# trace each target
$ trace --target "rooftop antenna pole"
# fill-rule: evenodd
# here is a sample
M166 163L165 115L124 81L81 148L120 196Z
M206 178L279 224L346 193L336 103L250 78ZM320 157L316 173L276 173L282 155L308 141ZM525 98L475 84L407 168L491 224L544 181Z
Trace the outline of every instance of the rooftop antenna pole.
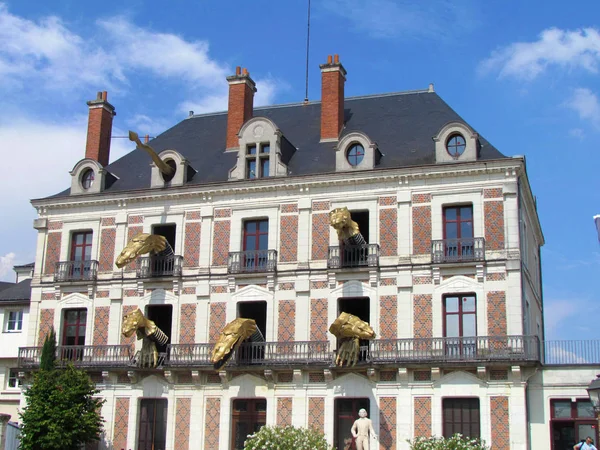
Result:
M305 97L304 102L307 103L308 101L308 93L309 71L309 59L310 37L310 20L311 4L311 0L308 0L308 10L307 29L307 33L306 56L306 71L305 80Z

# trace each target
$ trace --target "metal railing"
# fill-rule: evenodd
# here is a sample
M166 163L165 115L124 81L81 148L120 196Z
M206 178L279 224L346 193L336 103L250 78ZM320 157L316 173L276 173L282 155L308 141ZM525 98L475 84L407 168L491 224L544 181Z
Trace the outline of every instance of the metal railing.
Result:
M198 344L169 344L167 347L168 360L167 365L173 367L207 366L211 366L210 357L214 344L202 343Z
M328 268L340 268L363 267L377 267L379 264L379 259L380 249L378 244L365 244L363 245L354 245L332 246L329 247L328 258Z
M600 364L600 340L567 340L563 341L552 340L548 341L544 341L544 365L595 364Z
M443 338L376 340L369 342L368 355L361 355L361 360L372 363L438 362L499 361L540 361L540 344L537 336L475 336L477 337Z
M96 345L88 346L84 345L82 346L57 346L56 351L56 367L64 367L70 363L77 367L104 367L109 368L129 366L133 355L132 345ZM39 367L41 355L42 347L20 347L18 355L18 368L34 368Z
M277 250L251 250L253 251L234 252L230 252L228 258L228 272L233 274L242 273L267 272L272 272L276 270L277 254Z
M183 257L179 255L170 255L168 256L156 256L142 257L138 258L137 273L137 278L165 277L166 276L181 276L182 272L182 267Z
M464 238L454 239L432 240L432 261L435 263L453 262L482 261L485 259L485 239L482 237L478 238Z
M63 261L55 263L54 281L59 282L70 281L95 280L97 276L98 265L98 261L94 260L86 260L84 261Z

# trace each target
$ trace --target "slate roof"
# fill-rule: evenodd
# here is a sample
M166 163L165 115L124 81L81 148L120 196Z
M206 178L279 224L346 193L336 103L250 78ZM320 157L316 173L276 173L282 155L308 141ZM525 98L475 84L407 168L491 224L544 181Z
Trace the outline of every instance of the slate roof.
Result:
M15 285L15 283L9 282L4 282L0 281L0 291L2 291L11 287Z
M19 302L29 301L31 296L31 279L26 279L4 290L0 291L0 303Z
M436 163L433 138L446 123L453 121L466 122L434 92L422 91L413 91L388 94L345 98L345 127L341 136L354 131L363 131L375 142L383 156L375 169L396 168ZM187 184L202 184L227 181L229 170L236 164L237 152L225 153L227 112L190 116L149 142L157 153L167 149L174 149L183 155L197 172ZM290 176L335 172L335 143L320 143L320 119L321 101L305 103L254 108L254 117L266 117L272 120L296 149L288 165ZM150 187L150 160L146 152L133 151L107 166L108 171L119 178L103 192L125 191ZM506 157L480 135L480 160L488 160ZM68 189L55 196L69 195Z

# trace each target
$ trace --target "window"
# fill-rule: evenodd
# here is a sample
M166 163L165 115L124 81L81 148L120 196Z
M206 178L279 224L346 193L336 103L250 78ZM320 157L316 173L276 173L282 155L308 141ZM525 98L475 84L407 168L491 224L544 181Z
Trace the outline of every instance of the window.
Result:
M351 429L354 421L358 419L358 411L365 408L370 418L370 403L368 398L338 398L334 400L334 447L338 449L355 449L352 438Z
M464 152L466 148L466 142L463 136L459 134L452 134L449 138L446 144L446 149L453 158L457 158L461 156Z
M92 231L83 231L81 232L74 232L71 237L71 253L70 257L71 265L71 271L70 275L71 279L85 279L89 278L92 265L91 261L92 257L92 241L93 235Z
M162 305L148 305L146 315L148 319L153 321L159 329L167 335L168 339L166 344L155 343L157 349L159 353L166 353L167 349L167 345L171 343L172 325L173 306L161 304Z
M365 152L363 146L357 143L351 145L346 154L346 157L349 164L354 167L358 166L362 162L364 158Z
M22 330L23 313L22 309L17 311L7 311L7 317L5 331L10 332L21 332Z
M264 343L266 334L267 312L267 301L244 301L237 304L238 313L236 317L251 319L255 320L257 327L257 331L245 341L247 344L241 347L237 350L237 360L240 365L250 365L256 363L261 363L264 359L264 352L265 348Z
M142 399L140 403L139 429L138 444L138 450L160 450L165 449L166 445L167 410L168 404L167 399Z
M370 297L342 297L338 299L338 315L344 312L355 316L365 322L370 323ZM361 339L359 342L359 361L367 360L369 348L369 341ZM339 348L339 339L336 346Z
M596 441L598 437L597 430L597 422L593 408L589 399L578 399L574 402L569 399L555 399L551 401L551 416L550 427L552 435L552 450L561 450L565 448L572 448L573 444L576 443L589 436Z
M244 222L243 249L244 255L243 260L244 270L249 271L260 269L267 269L268 257L268 219L261 220L250 220Z
M232 416L232 428L231 450L243 450L245 441L249 435L259 431L266 423L266 412L267 404L266 399L237 399L233 401Z
M14 369L10 369L9 372L7 382L7 388L10 389L16 389L20 388L22 383L18 376L18 372Z
M462 259L461 258L474 256L473 221L472 205L465 205L463 206L457 206L445 207L443 210L443 237L445 244L445 256L451 258Z
M83 189L87 190L88 189L93 185L95 177L95 174L93 169L86 169L81 176L81 184L83 188Z
M446 355L458 357L465 356L474 356L476 349L476 296L473 294L455 295L444 297L444 331Z
M67 309L63 311L63 331L62 346L78 346L85 345L86 324L87 316L87 309Z
M443 433L444 437L448 438L457 433L459 433L466 437L473 438L480 438L480 407L478 398L445 398L443 401Z
M268 177L270 174L270 145L267 143L258 145L254 144L247 147L246 154L246 178L251 179Z

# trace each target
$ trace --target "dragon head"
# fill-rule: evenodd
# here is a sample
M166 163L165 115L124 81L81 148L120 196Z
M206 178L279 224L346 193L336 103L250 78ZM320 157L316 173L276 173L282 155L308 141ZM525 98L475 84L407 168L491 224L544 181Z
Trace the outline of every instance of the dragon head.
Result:
M133 237L122 251L117 258L115 263L118 268L122 268L137 258L138 256L152 252L157 253L166 249L167 241L165 237L157 235L141 233Z
M122 330L122 335L126 337L131 337L137 330L141 321L142 323L145 319L140 309L139 308L129 313L123 317Z
M211 357L211 361L217 369L223 366L231 356L233 352L241 343L257 331L257 326L254 319L237 318L225 326L219 337L219 338L212 351Z
M329 214L330 224L336 231L340 240L344 240L359 233L359 228L357 223L352 220L350 212L347 207L332 209Z
M329 329L332 334L339 338L356 338L369 340L374 339L376 335L373 329L367 322L363 321L356 316L343 312L342 312L338 318L333 322Z

